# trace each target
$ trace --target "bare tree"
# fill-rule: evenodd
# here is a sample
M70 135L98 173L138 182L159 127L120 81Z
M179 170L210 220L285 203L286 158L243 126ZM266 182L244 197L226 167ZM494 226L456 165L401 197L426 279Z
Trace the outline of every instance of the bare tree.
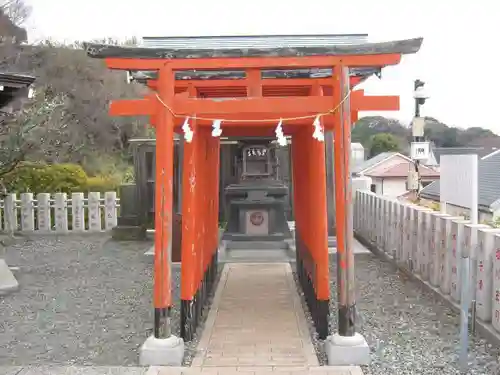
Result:
M4 0L0 2L0 9L5 15L9 17L13 24L17 26L22 26L26 21L30 17L32 10L31 6L27 5L23 0Z
M64 123L65 103L66 99L63 95L59 95L48 97L42 93L37 93L30 103L26 104L19 113L15 114L11 119L4 121L0 127L0 179L13 170L22 162L29 159L42 160L53 153L64 152L68 152L67 148L76 147L66 143L64 137L66 125Z
M0 197L5 198L7 190L3 180L4 176L11 172L22 162L30 158L36 158L35 154L43 154L48 152L55 147L57 148L64 144L64 140L53 143L51 137L54 133L59 134L63 133L59 129L64 128L63 122L64 114L64 96L58 95L51 98L45 98L43 94L38 93L32 102L27 104L22 110L9 120L9 119L3 121L0 126ZM10 239L14 238L14 227L10 218L6 217L6 230ZM44 144L49 142L49 146ZM40 149L40 145L45 146Z
M65 46L52 41L35 45L24 45L12 42L0 43L0 71L28 74L35 76L35 96L22 111L7 120L8 126L0 129L0 177L21 161L35 160L49 163L66 162L82 164L91 173L100 173L103 166L102 160L118 160L128 156L129 138L146 135L146 118L122 118L109 116L108 109L110 100L124 98L135 98L143 96L147 89L137 84L127 84L125 72L109 71L102 61L88 58L84 50L75 46Z

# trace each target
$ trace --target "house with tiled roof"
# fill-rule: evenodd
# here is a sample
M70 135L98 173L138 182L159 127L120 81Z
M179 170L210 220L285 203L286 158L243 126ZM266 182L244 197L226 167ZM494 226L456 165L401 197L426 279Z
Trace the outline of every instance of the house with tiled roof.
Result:
M5 117L9 117L19 111L24 103L25 99L31 96L30 89L35 79L35 77L28 75L14 73L0 72L0 120Z
M495 217L500 217L500 149L483 156L478 161L478 208L480 221L488 221ZM436 202L440 202L440 182L437 181L424 188L421 192L421 198ZM454 205L447 201L447 213L460 215L467 214L468 209Z
M399 197L408 192L407 185L407 179L410 168L415 169L414 164L412 160L403 154L396 152L384 152L360 164L353 168L353 176L358 177L368 177L372 180L370 189L375 193L392 197ZM420 173L423 187L439 179L439 172L425 165L420 165Z
M35 80L33 76L24 74L2 71L0 74L0 123L12 116L20 110L28 97L31 96L32 91L30 90L32 85ZM14 46L27 41L27 33L25 29L14 24L6 13L0 7L0 43L2 43L4 48L9 45ZM7 57L10 50L5 52ZM11 66L4 61L4 65Z
M433 167L438 170L440 163L440 159L442 155L463 155L474 154L478 155L478 159L484 158L499 150L494 147L439 147L431 146L430 151L429 159L424 162L425 165Z

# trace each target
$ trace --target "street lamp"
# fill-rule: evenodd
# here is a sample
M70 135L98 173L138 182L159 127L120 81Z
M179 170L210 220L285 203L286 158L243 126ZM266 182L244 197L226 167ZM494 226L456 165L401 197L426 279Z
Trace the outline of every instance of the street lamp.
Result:
M415 100L415 117L420 117L420 106L424 104L425 104L426 99L430 98L424 87L426 83L422 81L418 79L414 81L414 92L413 96Z
M414 81L414 90L413 97L415 101L415 109L414 118L412 122L412 132L413 140L411 144L411 157L414 162L414 170L410 169L408 174L407 189L414 192L414 199L418 199L418 197L421 185L421 181L419 169L420 160L426 160L429 158L430 150L430 145L428 141L427 143L424 136L425 118L420 117L420 107L425 103L429 96L424 87L426 83L418 79Z

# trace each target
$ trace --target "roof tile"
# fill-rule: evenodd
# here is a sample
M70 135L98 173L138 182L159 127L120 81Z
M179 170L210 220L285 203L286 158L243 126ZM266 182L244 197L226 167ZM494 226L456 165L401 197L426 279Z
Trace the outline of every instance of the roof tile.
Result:
M410 162L402 162L402 163L392 166L380 173L368 174L371 177L378 177L382 178L395 177L404 177L408 176L408 172L410 167ZM423 177L432 177L436 178L440 176L439 172L433 170L424 166L421 166L420 171L420 175Z
M353 168L352 173L357 174L362 172L369 168L390 157L398 153L394 152L383 152L369 159L358 165Z

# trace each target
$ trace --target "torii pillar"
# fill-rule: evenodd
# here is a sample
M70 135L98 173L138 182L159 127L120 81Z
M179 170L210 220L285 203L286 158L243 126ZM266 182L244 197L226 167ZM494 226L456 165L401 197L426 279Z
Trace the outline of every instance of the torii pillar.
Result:
M329 365L347 365L351 364L366 365L370 364L370 349L364 337L355 330L356 313L355 292L354 255L352 249L353 241L352 178L350 166L351 150L351 100L342 100L348 96L350 91L349 74L349 69L342 65L337 65L334 69L332 80L334 84L334 103L339 103L339 107L335 115L335 126L333 131L334 145L334 168L335 200L339 206L335 211L338 246L337 247L337 263L338 333L329 336L324 343Z
M326 185L327 193L327 213L328 235L328 247L336 247L336 242L334 237L335 235L335 187L333 182L334 178L334 161L333 159L334 147L333 130L328 130L324 132L325 147L326 175L327 181Z
M337 247L336 234L336 221L334 172L335 168L334 161L334 154L335 152L333 130L325 130L325 151L327 187L327 205L328 239L328 247ZM360 89L352 92L350 97L346 101L350 108L346 109L350 114L350 122L352 127L359 120L359 111L398 111L400 108L398 96L364 96L364 90ZM353 82L351 78L350 83L351 87L359 82Z
M171 269L173 205L173 184L174 136L175 118L166 106L173 104L175 79L173 70L166 63L158 72L158 87L157 91L159 99L155 103L157 116L156 133L156 165L155 198L155 246L154 269L154 333L145 341L140 350L140 363L146 365L161 365L167 363L174 365L181 365L184 355L184 340L172 334L170 318L171 308L173 304L171 290Z

